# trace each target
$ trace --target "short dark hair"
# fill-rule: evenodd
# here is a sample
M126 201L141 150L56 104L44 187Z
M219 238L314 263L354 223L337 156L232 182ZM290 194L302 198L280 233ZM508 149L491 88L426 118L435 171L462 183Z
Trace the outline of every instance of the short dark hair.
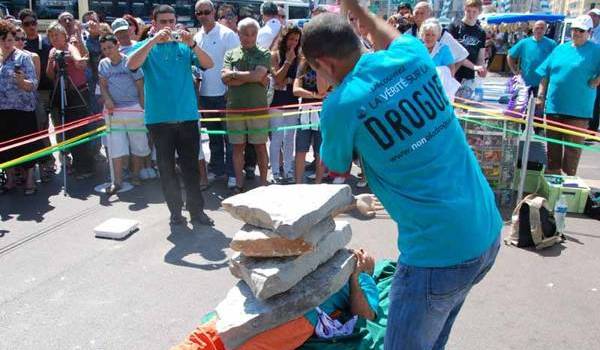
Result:
M99 42L102 43L107 42L111 42L116 45L118 44L118 41L115 35L113 34L107 34L100 37Z
M0 19L0 39L6 39L6 38L8 34L12 34L14 38L16 34L16 26L8 20L4 20Z
M306 58L311 62L318 58L325 57L330 57L338 59L352 57L361 52L361 44L359 39L349 22L339 14L329 13L324 13L315 17L304 26L302 38L302 51Z
M171 14L176 15L176 13L174 8L168 5L166 5L162 4L164 5L159 5L154 8L152 16L155 21L157 17L160 14Z
M22 21L26 18L28 17L32 17L36 20L38 19L36 13L29 9L23 9L19 11L18 16L19 20Z
M234 6L230 4L225 4L227 3L220 5L218 9L218 19L222 19L225 15L225 13L229 11L236 16L238 16L237 14Z
M81 20L84 22L88 22L86 21L86 17L89 22L89 17L94 16L95 16L98 21L100 20L99 16L96 11L91 10L86 12L81 16Z
M397 12L398 12L403 9L408 9L411 13L412 11L412 6L408 3L402 2L404 3L400 3L397 8Z
M260 10L261 8L261 13L262 15L271 16L277 16L278 14L278 8L276 4L270 1L267 1L262 4Z

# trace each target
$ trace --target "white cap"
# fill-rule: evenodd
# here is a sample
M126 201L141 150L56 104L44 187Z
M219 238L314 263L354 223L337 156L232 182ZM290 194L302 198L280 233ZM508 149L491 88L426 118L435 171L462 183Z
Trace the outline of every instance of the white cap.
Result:
M591 9L588 13L589 16L589 14L593 14L599 16L600 16L600 9L598 8L593 8L595 9Z
M588 31L594 27L592 18L588 15L581 15L574 19L571 25L571 29L580 29L586 31Z
M116 18L112 23L111 28L113 32L115 34L120 31L127 30L129 29L129 25L127 21L125 19L121 18Z

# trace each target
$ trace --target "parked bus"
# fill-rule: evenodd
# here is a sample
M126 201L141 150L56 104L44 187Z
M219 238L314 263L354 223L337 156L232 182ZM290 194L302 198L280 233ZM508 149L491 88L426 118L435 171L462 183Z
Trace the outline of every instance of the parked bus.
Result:
M82 14L89 10L94 10L106 21L110 22L115 18L128 14L141 18L150 23L152 10L158 4L169 4L175 8L179 22L189 26L198 26L194 13L195 0L162 0L158 1L130 0L125 1L111 0L0 0L0 7L4 6L12 16L16 16L21 9L29 8L36 12L42 25L41 30L52 20L56 20L59 14L66 10L81 18ZM245 17L260 18L260 5L264 2L260 0L229 0L225 1L217 0L214 3L217 9L221 4L230 4L234 6L240 20ZM288 0L284 1L273 1L283 7L288 20L308 18L310 13L308 0Z

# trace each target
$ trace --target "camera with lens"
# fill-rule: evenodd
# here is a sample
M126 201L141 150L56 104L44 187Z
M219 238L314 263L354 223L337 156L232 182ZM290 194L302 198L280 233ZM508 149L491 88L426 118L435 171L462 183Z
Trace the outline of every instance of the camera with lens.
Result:
M60 50L55 50L54 57L54 59L60 69L64 69L66 66L66 59L68 55L68 52Z

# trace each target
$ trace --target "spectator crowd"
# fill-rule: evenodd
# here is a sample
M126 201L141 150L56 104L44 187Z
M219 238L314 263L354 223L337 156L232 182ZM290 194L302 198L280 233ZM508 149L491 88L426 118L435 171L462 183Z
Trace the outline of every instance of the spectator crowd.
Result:
M305 182L305 160L312 147L315 160L309 167L311 181L343 183L347 175L328 171L320 162L319 102L326 98L333 87L312 69L300 50L303 29L287 21L283 9L270 1L261 6L262 26L254 18L238 18L235 6L224 4L218 8L209 0L200 0L195 5L195 13L200 29L187 28L177 23L175 11L165 4L154 9L150 26L129 14L105 24L95 11L86 12L80 20L65 11L48 28L45 36L39 33L36 13L26 9L20 12L17 20L0 20L0 112L3 123L0 142L48 129L50 125L76 122L105 111L115 129L102 142L109 147L114 169L114 182L108 190L110 194L118 192L126 175L134 186L161 175L163 190L175 216L182 205L174 170L178 166L192 198L216 180L223 179L234 194L244 191L246 179L254 178L257 166L261 185ZM551 119L570 125L597 130L598 108L597 94L600 52L598 44L600 11L594 10L571 26L573 41L559 45L544 36L547 25L537 21L530 37L519 41L509 52L508 64L515 74L521 74ZM444 29L434 16L431 4L423 0L413 7L404 3L386 21L401 33L421 39L436 66L448 97L471 98L475 79L486 77L486 33L477 19L483 7L480 0L465 0L463 18ZM50 155L6 170L2 193L13 191L21 183L27 196L36 193L34 166L39 165L41 182L48 182L55 173L56 158ZM101 144L97 141L82 144L60 153L61 161L67 162L68 173L78 179L86 179L93 175ZM549 172L575 175L580 152L578 148L553 145L549 151ZM11 160L51 145L50 137L0 152L0 162ZM373 39L351 11L347 17L366 52L376 50ZM197 130L204 127L209 135L210 162L206 163ZM67 140L99 126L97 122L64 132ZM584 57L579 65L563 65L576 57ZM312 12L313 17L328 10L317 5ZM584 139L568 136L564 141L582 143ZM146 125L149 134L138 131ZM207 111L198 118L198 109ZM355 155L355 163L360 166L360 158ZM357 186L366 187L365 178ZM219 120L203 122L206 117ZM269 165L273 176L267 176Z

